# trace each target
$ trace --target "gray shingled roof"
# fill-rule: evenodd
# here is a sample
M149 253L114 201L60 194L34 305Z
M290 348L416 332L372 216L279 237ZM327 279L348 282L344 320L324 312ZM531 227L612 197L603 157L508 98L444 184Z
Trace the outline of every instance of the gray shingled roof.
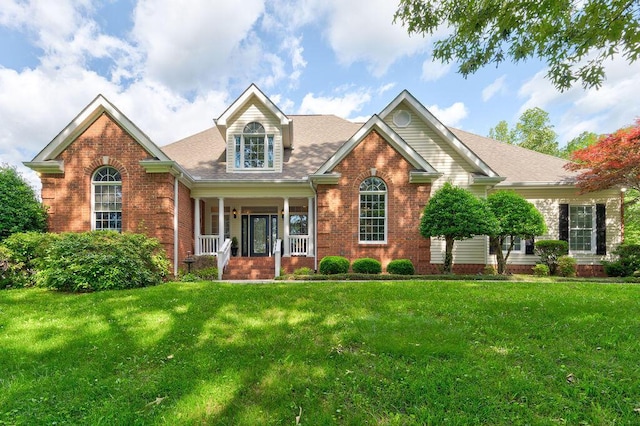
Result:
M577 173L565 170L564 166L568 161L555 157L509 144L454 128L448 128L454 133L456 137L491 167L499 175L507 179L497 186L520 183L572 183Z
M283 173L226 173L226 145L216 126L171 144L161 147L162 151L188 171L195 179L236 181L267 180L302 180L319 169L322 164L334 154L339 147L355 134L362 124L348 121L333 115L289 115L293 123L293 150L285 150ZM450 128L456 137L484 161L492 169L501 176L507 178L500 185L524 183L532 184L561 183L570 183L575 174L564 169L565 160L504 143L457 129Z

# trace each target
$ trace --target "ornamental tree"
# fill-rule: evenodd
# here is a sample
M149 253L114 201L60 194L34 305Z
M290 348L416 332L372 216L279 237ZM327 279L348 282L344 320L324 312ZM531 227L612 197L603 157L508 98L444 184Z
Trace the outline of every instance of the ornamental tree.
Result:
M17 232L32 231L45 231L47 226L46 221L47 215L44 207L37 199L34 191L22 177L15 168L7 165L0 165L0 242L12 234Z
M508 259L513 249L515 240L518 237L522 239L530 239L535 236L545 234L547 230L545 222L541 213L537 210L535 206L520 195L512 191L501 190L490 194L487 198L487 202L490 209L496 218L499 226L494 234L490 235L490 243L495 253L498 266L498 273L503 275L506 271L506 267ZM503 245L508 241L509 243L505 254L503 250Z
M441 35L434 43L433 58L445 63L454 62L459 64L458 71L465 77L490 64L498 65L507 59L515 63L533 58L539 58L548 64L547 77L559 91L564 91L578 82L586 88L600 86L605 78L604 61L616 57L624 58L629 64L636 61L640 54L640 17L638 2L633 0L570 0L566 1L488 0L400 0L394 19L407 27L409 34L428 35Z
M419 231L424 238L437 237L445 240L445 255L443 269L443 273L451 273L453 262L453 249L455 241L468 239L478 235L495 235L499 225L497 221L486 202L475 196L468 190L455 186L447 182L444 186L435 192L423 210Z
M568 170L581 172L577 178L576 183L582 192L592 192L617 187L623 187L640 192L640 118L635 125L630 127L621 129L612 134L602 136L598 142L585 148L574 151L571 157L573 161L565 166ZM637 197L630 202L636 202L639 198Z

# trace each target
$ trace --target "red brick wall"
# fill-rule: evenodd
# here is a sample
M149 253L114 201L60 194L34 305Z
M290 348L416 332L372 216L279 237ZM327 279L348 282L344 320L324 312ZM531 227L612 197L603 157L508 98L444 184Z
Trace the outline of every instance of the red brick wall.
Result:
M419 232L420 215L430 196L431 184L409 184L409 172L415 168L408 162L376 132L372 131L334 168L334 172L342 174L338 185L319 185L317 189L318 203L318 259L330 255L341 255L352 261L358 258L369 257L381 260L384 269L392 259L406 258L411 260L416 268L417 273L428 273L430 260L429 240L422 237ZM362 181L371 175L371 168L376 168L376 176L384 180L387 186L387 244L360 244L358 231L359 217L359 187Z
M151 157L130 135L114 122L108 114L103 113L92 125L63 151L57 159L64 161L64 174L42 174L42 202L49 207L49 224L51 232L82 232L91 230L91 181L93 173L99 168L107 164L115 168L121 173L122 179L123 206L122 223L123 231L142 232L159 240L165 248L169 257L173 260L174 177L168 173L149 174L139 165L139 161ZM180 254L184 256L192 243L192 213L188 189L181 184L180 189L181 214L180 220L185 222L179 238Z

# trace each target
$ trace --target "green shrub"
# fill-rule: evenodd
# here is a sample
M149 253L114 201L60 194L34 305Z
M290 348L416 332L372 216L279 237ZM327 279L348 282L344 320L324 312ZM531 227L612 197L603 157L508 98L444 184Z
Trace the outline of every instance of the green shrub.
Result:
M640 244L622 244L613 251L613 254L618 255L618 260L614 261L602 261L606 274L611 277L620 276L632 276L635 272L640 270Z
M35 285L37 273L41 268L46 253L52 242L58 238L58 234L33 232L15 233L6 238L3 243L6 250L3 251L5 266L4 278L1 279L3 288L10 287L29 287Z
M545 264L537 264L532 268L534 276L538 276L540 277L545 276L549 276L550 272L549 267Z
M386 270L389 274L408 275L415 275L415 269L413 263L408 259L395 259L388 263Z
M374 274L381 274L382 270L381 262L375 259L369 258L361 258L353 261L352 266L353 273Z
M180 281L183 282L196 282L201 281L201 278L192 273L186 273L180 277Z
M495 265L486 265L483 269L483 275L497 275L497 269Z
M556 272L559 257L568 254L568 244L566 241L558 240L541 240L535 242L535 253L540 256L540 261L548 266L550 274L555 274Z
M43 267L38 278L38 284L44 287L66 291L92 291L141 287L159 284L169 273L169 264L166 254L158 241L141 234L119 233L112 231L95 231L83 233L65 233L52 243L44 260Z
M575 277L577 269L577 264L576 260L572 257L567 255L565 255L558 258L557 272L560 276L567 277Z
M328 275L335 274L344 274L348 272L350 264L349 260L344 257L340 256L326 256L320 261L319 266L319 270L320 274Z
M218 280L218 268L216 267L208 267L204 268L198 269L192 272L192 276L193 274L201 280L211 281Z
M303 276L310 275L314 274L314 270L308 267L302 267L295 270L294 269L293 275L299 276Z

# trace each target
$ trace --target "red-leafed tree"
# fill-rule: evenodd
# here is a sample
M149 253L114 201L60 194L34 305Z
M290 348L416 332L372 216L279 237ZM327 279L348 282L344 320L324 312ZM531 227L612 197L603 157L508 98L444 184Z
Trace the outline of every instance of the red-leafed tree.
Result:
M609 135L602 136L596 144L574 151L571 157L573 161L565 166L568 170L581 172L577 178L577 186L584 192L592 192L607 189L617 186L640 191L640 118L635 125L630 127L621 129Z

